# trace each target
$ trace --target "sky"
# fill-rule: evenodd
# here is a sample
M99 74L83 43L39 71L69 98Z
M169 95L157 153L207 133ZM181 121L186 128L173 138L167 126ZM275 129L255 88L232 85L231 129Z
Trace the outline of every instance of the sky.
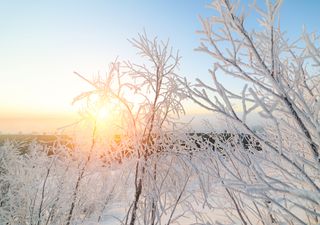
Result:
M74 70L90 78L99 72L103 73L107 70L108 64L118 56L120 60L133 59L137 56L128 39L135 37L144 30L151 36L157 35L161 40L169 40L174 49L179 50L182 57L182 63L180 67L180 74L192 81L196 78L208 79L208 70L212 62L209 57L193 50L198 46L200 37L195 31L200 29L199 16L207 17L213 13L205 6L210 0L91 0L58 0L52 1L42 0L15 0L7 1L1 0L0 6L0 132L23 132L38 131L61 126L76 113L76 108L70 104L75 96L89 88L87 84L73 74ZM304 24L309 31L319 31L320 11L320 1L312 0L284 0L281 11L281 28L287 31L287 37L292 40L298 37ZM188 113L193 114L197 112L197 108L190 108ZM244 0L243 4L248 4L249 0ZM258 25L252 23L253 28ZM263 0L257 0L260 4Z

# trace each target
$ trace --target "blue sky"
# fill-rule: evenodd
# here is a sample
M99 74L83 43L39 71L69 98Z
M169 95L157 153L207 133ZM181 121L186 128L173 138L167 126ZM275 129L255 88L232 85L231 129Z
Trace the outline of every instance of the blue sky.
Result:
M208 70L211 61L208 56L194 51L199 42L199 36L194 32L200 28L198 15L205 17L213 13L204 7L208 0L121 0L91 0L74 0L36 1L13 0L0 2L0 80L0 118L31 117L54 117L72 112L73 108L70 104L72 98L89 87L74 75L72 71L77 71L90 77L99 71L104 73L109 62L118 56L122 59L135 59L135 51L127 40L145 29L150 36L156 35L165 40L169 38L173 47L180 50L182 57L181 74L191 80L197 78L208 79ZM293 40L298 37L304 23L309 31L318 31L320 18L320 1L314 0L284 0L281 11L281 28L287 31L287 37ZM256 26L253 20L252 27ZM260 4L263 0L257 0Z

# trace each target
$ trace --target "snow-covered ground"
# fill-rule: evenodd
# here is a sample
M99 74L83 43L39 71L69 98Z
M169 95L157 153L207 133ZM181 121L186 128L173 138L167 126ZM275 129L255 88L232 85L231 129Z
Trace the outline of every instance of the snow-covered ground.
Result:
M291 211L300 218L308 219L301 208L295 206L286 196L291 194L297 196L310 196L311 202L299 200L302 205L310 208L312 202L320 202L317 194L309 190L306 184L304 190L297 186L296 193L288 186L287 193L278 194L266 184L259 183L254 174L245 174L246 170L241 170L238 162L233 161L232 155L227 156L223 154L206 147L205 143L191 155L189 153L176 151L156 154L149 157L147 161L131 157L123 158L121 162L105 162L100 155L92 153L90 159L86 165L88 153L76 155L80 152L71 152L64 146L56 145L54 150L55 154L48 156L43 146L36 143L31 144L28 153L21 155L19 151L19 144L12 142L7 142L0 150L1 193L0 216L0 224L67 224L72 204L74 204L70 224L104 225L119 224L128 224L131 218L132 208L136 193L136 166L139 161L141 171L144 170L142 178L142 191L138 204L136 224L151 224L152 203L156 204L155 221L160 224L242 224L242 217L254 224L258 224L262 221L292 221ZM270 168L268 174L273 177L274 182L279 178L278 188L283 177L274 169ZM278 206L284 202L291 207L289 212ZM229 175L239 172L243 180L234 179L239 175ZM262 170L266 161L261 161L260 165ZM245 194L244 189L252 190ZM256 161L261 156L257 153ZM279 202L272 202L277 198Z

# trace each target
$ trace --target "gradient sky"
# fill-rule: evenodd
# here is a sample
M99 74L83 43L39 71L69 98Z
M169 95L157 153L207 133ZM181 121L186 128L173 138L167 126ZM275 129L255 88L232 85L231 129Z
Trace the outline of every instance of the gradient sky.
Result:
M122 59L134 59L135 52L126 39L134 37L145 29L150 36L155 35L164 40L170 38L171 44L175 49L179 49L182 56L181 74L191 80L196 78L209 79L207 71L210 66L210 57L192 50L198 46L199 37L194 31L200 29L199 15L206 17L212 12L204 7L208 0L103 0L57 0L53 1L27 0L0 1L0 131L5 130L1 124L17 119L52 118L65 117L73 114L75 109L71 105L72 98L90 87L73 74L74 70L90 77L98 72L106 72L107 65L118 56ZM283 30L287 30L287 37L292 40L298 37L304 24L309 31L318 31L320 19L320 1L314 0L284 0L281 12L281 26ZM254 22L250 26L256 26Z

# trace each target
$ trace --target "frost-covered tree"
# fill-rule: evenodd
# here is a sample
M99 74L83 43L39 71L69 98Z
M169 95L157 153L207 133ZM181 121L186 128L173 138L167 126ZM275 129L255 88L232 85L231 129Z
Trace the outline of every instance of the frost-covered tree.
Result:
M76 193L76 200L74 200L75 185L79 179L79 174L83 171L83 167L78 164L83 165L88 154L84 153L86 146L81 149L72 148L64 143L57 141L48 145L34 141L29 145L26 143L22 144L15 141L8 141L0 147L1 164L0 189L0 224L13 225L20 224L41 225L56 224L77 223L101 222L101 218L103 217L114 202L114 199L121 199L123 180L127 177L122 178L122 174L126 174L126 170L114 170L107 168L104 163L97 154L91 154L91 160L87 165ZM72 220L69 219L70 205L74 201L74 208ZM22 155L21 151L22 147L28 149Z
M174 121L172 116L176 117L185 112L181 102L183 98L181 86L178 81L179 77L176 72L180 59L178 53L174 53L168 42L158 42L157 38L150 40L145 33L144 35L139 35L139 39L133 39L131 42L138 52L148 63L143 65L127 63L129 69L129 73L134 79L140 90L138 93L143 96L143 104L140 105L139 112L140 116L137 121L141 124L143 128L140 132L141 136L139 143L141 147L137 149L138 155L138 161L136 165L135 184L135 196L131 212L130 225L135 224L136 217L140 197L143 187L143 182L147 180L146 176L148 168L152 178L152 183L154 186L151 194L150 217L148 223L145 219L146 224L155 224L157 211L157 200L160 196L156 195L157 170L159 157L158 154L169 150L168 146L173 145L172 139L168 135L172 135L172 128L168 131L168 125L174 127ZM142 164L139 159L143 159Z
M319 91L320 50L318 46L319 38L314 34L309 35L304 31L302 37L294 42L289 42L280 28L279 11L281 0L271 1L267 0L265 6L258 6L255 1L249 10L240 1L220 0L214 0L208 6L216 12L212 16L201 20L202 26L200 33L202 37L198 51L205 53L213 58L213 68L209 70L213 85L199 80L193 88L185 81L186 87L189 91L189 97L202 107L210 111L224 116L230 129L234 136L226 142L215 143L222 146L224 154L215 153L210 155L212 163L211 175L217 180L231 205L227 207L225 211L226 219L230 221L238 220L243 224L319 224L320 208L320 169L319 146L320 142ZM232 76L235 82L244 83L242 91L236 92L221 82L221 76ZM257 118L257 114L263 129L256 131L249 125L252 118ZM247 20L257 15L258 30L250 29ZM240 141L244 134L251 138L251 145L243 146ZM262 151L257 151L256 144L261 145Z
M48 145L35 141L30 144L11 141L6 142L0 149L0 224L18 224L42 225L47 224L74 224L105 223L105 220L117 220L122 224L138 224L175 223L186 211L180 206L190 194L186 193L186 187L190 179L191 170L186 161L189 156L182 151L180 140L184 133L177 131L175 120L184 110L182 104L184 96L182 86L176 73L180 58L178 54L173 52L168 43L148 38L145 33L130 41L137 50L144 64L114 61L105 76L96 76L91 80L76 72L76 74L90 84L91 90L82 93L73 99L75 104L80 104L80 121L67 129L76 131L71 144L62 143L58 139ZM103 110L107 110L110 116L105 116ZM29 150L22 153L21 146Z
M109 72L105 76L98 76L91 81L77 73L82 78L92 86L93 90L83 93L74 99L75 101L84 100L85 104L82 114L84 118L94 118L94 140L107 138L106 134L114 134L109 138L114 147L103 150L107 159L116 154L119 155L124 168L126 161L130 161L129 166L134 173L133 185L134 189L132 202L128 208L123 223L128 224L136 224L137 220L145 224L154 224L158 221L163 220L162 216L171 211L172 215L168 219L169 223L176 208L175 204L180 201L184 188L176 193L176 184L187 181L187 175L184 170L181 177L171 174L174 169L171 160L176 157L175 153L182 148L177 140L180 133L176 131L177 127L175 121L184 110L182 103L184 97L182 84L178 81L180 77L176 72L178 68L180 59L179 53L174 53L168 42L161 42L155 38L150 40L145 33L140 35L135 39L130 40L144 63L135 63L128 61L122 63L116 62L112 63ZM113 120L105 124L109 130L114 131L105 133L105 129L99 129L95 114L100 108L107 106L113 113ZM111 139L117 135L119 139L117 143ZM177 167L186 165L177 162ZM163 197L167 203L161 202ZM175 185L169 183L173 181ZM131 166L134 161L134 167Z

